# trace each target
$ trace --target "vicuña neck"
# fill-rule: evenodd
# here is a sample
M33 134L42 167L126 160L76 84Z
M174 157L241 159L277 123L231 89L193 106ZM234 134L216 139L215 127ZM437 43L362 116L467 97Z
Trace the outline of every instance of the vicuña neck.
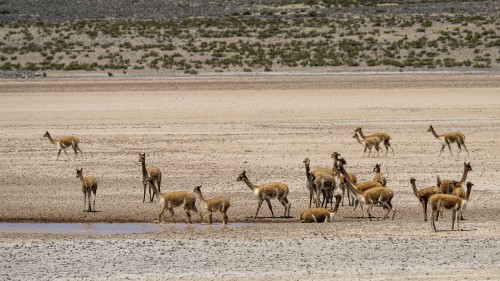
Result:
M411 181L411 185L415 195L418 197L418 192L415 181Z
M468 200L469 200L469 198L472 186L468 185L470 186L467 186L467 189L465 199Z
M306 161L305 165L306 173L307 178L308 177L310 173L310 167L308 163Z
M347 184L346 184L349 189L358 197L361 193L356 189L355 184L348 175L343 166L340 166L340 170Z
M356 133L355 138L360 144L363 144L363 142Z
M244 176L243 180L253 191L257 186L250 182L250 180L245 176Z
M337 171L338 167L338 160L337 156L334 156L333 159L334 159L333 162L333 167L332 169L334 172Z
M145 158L142 162L141 160L142 171L144 177L145 176L148 174L147 171L145 162Z
M359 134L363 140L364 138L365 140L365 136L362 131L363 130L359 130Z
M53 139L50 134L47 134L47 137L51 143L55 144L56 142L57 141Z
M469 170L468 169L466 165L464 168L464 170L461 180L458 182L461 184L463 184L466 180L467 175Z
M313 181L313 177L311 172L311 168L310 168L308 163L305 163L306 167L306 176L308 181Z
M436 133L433 127L431 127L431 133L436 137L434 138L438 138L438 140L440 136Z

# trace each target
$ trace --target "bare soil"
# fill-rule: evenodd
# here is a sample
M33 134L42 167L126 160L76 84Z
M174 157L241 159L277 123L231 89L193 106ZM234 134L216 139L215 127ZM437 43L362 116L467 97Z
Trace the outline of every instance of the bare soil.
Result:
M147 152L147 165L157 165L163 172L162 191L190 191L200 183L206 197L230 196L229 228L171 228L172 219L166 216L165 232L133 235L64 235L0 233L0 279L5 280L124 280L194 279L241 280L311 280L345 278L380 280L464 280L500 279L500 224L498 220L499 186L495 183L500 176L500 77L499 73L479 74L398 73L381 75L371 74L240 76L215 76L130 79L55 79L0 82L0 203L0 222L153 222L159 211L159 202L142 203L143 192L138 152ZM330 224L299 224L298 216L310 204L305 186L303 158L310 157L312 167L331 167L333 150L346 157L348 170L357 174L359 180L371 180L375 163L380 163L395 196L393 202L397 212L394 220L365 220L358 209L353 216L352 207L341 205L336 221ZM422 210L410 187L410 177L416 177L418 188L434 185L437 177L460 180L464 161L470 162L473 170L466 179L474 183L471 199L460 226L463 231L452 231L449 211L437 223L439 232L434 233L423 219ZM263 205L257 218L252 218L258 204L249 188L235 179L243 169L255 184L281 180L289 186L292 218L272 218L267 205ZM354 128L363 126L365 134L384 131L390 134L395 153L384 157L363 157L363 149L352 137ZM56 137L71 134L79 135L83 156L69 162L63 152L57 162L57 148L42 137L46 130ZM83 197L75 169L82 167L85 174L99 177L96 206L97 212L83 213ZM426 130L431 123L438 133L463 131L470 156L452 144L453 157L447 149L439 157L440 143ZM283 208L279 202L272 200L275 216L282 216ZM182 209L175 209L177 218L184 223L187 217ZM231 227L231 223L249 223L244 227ZM374 214L380 218L383 210L375 207ZM194 223L200 223L199 215L193 214ZM221 217L216 213L215 221L220 224Z

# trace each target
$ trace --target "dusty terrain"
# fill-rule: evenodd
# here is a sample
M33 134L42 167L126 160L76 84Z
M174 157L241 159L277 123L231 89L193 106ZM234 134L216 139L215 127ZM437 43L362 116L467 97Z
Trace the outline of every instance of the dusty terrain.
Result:
M244 223L245 227L173 229L169 216L162 233L97 236L0 233L0 280L13 280L109 280L210 279L235 280L290 279L311 280L345 278L378 280L387 279L494 280L500 278L500 225L498 218L500 164L500 74L416 74L398 74L262 76L215 76L140 79L56 79L0 82L0 203L0 222L152 222L159 209L158 203L142 203L143 192L138 152L147 152L147 165L157 165L163 172L162 191L190 190L201 183L206 197L225 195L231 198L230 223ZM366 221L358 213L352 218L352 207L342 206L334 224L298 224L298 215L308 206L303 159L309 156L313 167L331 167L330 153L337 151L347 159L349 171L356 172L359 180L370 180L374 163L382 163L382 170L389 178L388 185L394 192L395 220ZM421 208L410 187L409 177L416 177L418 189L435 184L436 176L458 180L462 174L464 161L470 161L473 169L468 178L474 186L461 231L451 231L450 213L437 223L439 233L432 232L429 223L423 221ZM253 183L281 181L290 186L291 218L270 218L270 212L264 204L257 219L251 218L257 207L251 189L234 179L244 168ZM362 125L366 134L382 130L392 136L395 156L364 158L362 148L352 137L353 130ZM57 148L42 137L46 130L56 137L73 133L80 137L84 157L68 162L64 153L56 162ZM438 133L449 131L464 131L470 154L457 154L457 146L452 146L454 157L446 149L439 158L440 143L426 130L431 123ZM84 213L79 180L75 176L77 167L99 178L95 213ZM273 200L274 214L281 215L284 207ZM177 218L184 222L186 218L182 209L176 209ZM374 214L380 217L382 210L375 207ZM199 217L193 213L195 224L200 223ZM221 222L218 213L214 221Z

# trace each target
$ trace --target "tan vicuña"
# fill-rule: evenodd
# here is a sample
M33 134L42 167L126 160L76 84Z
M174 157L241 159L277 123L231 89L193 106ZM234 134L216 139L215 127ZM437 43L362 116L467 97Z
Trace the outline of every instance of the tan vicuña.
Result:
M83 154L79 146L79 142L80 142L79 138L73 135L65 136L64 136L59 139L53 139L47 130L46 132L43 136L43 137L47 137L50 142L56 145L59 149L57 157L56 161L57 159L58 161L61 152L63 149L69 161L70 159L66 149L67 148L71 146L75 153L75 161L78 151L79 151L83 158Z
M260 185L259 186L252 184L246 175L246 171L242 171L239 175L236 180L239 181L244 181L253 192L255 196L258 200L258 206L256 211L255 218L257 218L258 213L264 200L266 201L271 212L273 218L275 217L273 212L272 207L270 200L275 198L279 200L284 207L285 211L284 213L284 217L289 217L290 215L291 203L288 202L287 196L289 192L289 189L287 185L279 182L276 182Z
M437 232L435 221L439 213L443 211L444 209L448 210L452 210L452 230L454 230L455 220L457 223L457 229L460 230L458 215L461 215L465 209L469 200L471 189L473 184L467 181L467 190L465 198L460 197L455 195L445 194L436 194L432 195L429 199L429 203L432 207L431 222L431 229Z
M423 210L424 217L424 221L427 221L427 207L430 196L440 193L440 189L436 186L424 188L420 190L417 190L416 183L416 179L412 177L410 181L411 186L415 195L418 199L422 206Z
M170 192L160 193L153 178L148 177L146 180L146 184L150 184L152 186L155 193L161 205L161 211L158 216L158 223L162 223L162 216L168 209L173 219L174 223L176 222L176 216L175 218L174 208L182 206L185 211L188 218L189 223L192 223L190 211L197 212L200 216L202 223L203 221L203 216L201 212L197 209L196 204L196 198L193 192L178 191L174 191Z
M147 183L146 179L149 177L153 179L154 180L159 191L161 192L161 184L162 174L159 168L152 166L146 168L146 159L145 161L146 154L144 153L139 153L139 162L141 162L142 172L142 181L144 189L143 200L143 204L145 201L146 189L148 185L149 187L149 196L150 202L152 202L154 198L155 195L154 190L152 195L151 191L153 187L149 184L145 184Z
M441 150L439 154L440 155L441 155L446 145L448 147L451 155L453 155L450 144L453 143L457 143L459 150L458 155L461 151L461 150L462 145L465 149L468 155L469 155L468 149L467 148L465 144L465 136L463 133L459 132L452 132L441 134L437 134L434 129L432 125L431 124L429 128L428 128L427 132L431 132L434 136L436 138L441 142L442 146Z
M97 180L95 177L91 176L84 177L83 174L83 167L81 170L77 169L76 173L76 177L80 179L82 184L82 191L84 195L84 211L90 212L94 211L95 213L95 203L97 187ZM93 207L91 207L91 203L92 193L93 195ZM88 198L88 211L86 208L86 201Z
M212 224L212 214L215 212L220 212L223 216L223 224L227 224L228 220L227 211L230 206L230 201L228 197L223 196L207 199L205 199L201 191L201 185L194 188L194 192L198 197L201 202L202 207L209 212L208 218L209 224Z

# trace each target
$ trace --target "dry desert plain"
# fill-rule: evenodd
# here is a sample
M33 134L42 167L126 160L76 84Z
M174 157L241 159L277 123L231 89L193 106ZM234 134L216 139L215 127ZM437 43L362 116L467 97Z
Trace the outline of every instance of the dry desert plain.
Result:
M108 235L49 234L0 232L0 280L7 280L290 280L360 279L373 280L500 280L500 186L500 75L496 73L405 73L225 76L108 78L82 77L0 82L0 222L114 222L153 222L159 210L159 202L142 203L141 169L137 153L147 152L146 164L160 167L163 173L162 191L190 190L201 183L206 197L225 195L231 198L228 227L220 227L220 215L215 215L216 226L200 225L199 217L193 213L194 227L175 228L169 216L162 232L155 233ZM365 220L359 211L352 217L352 207L341 206L335 221L330 224L300 224L297 216L308 207L309 200L305 185L304 158L310 157L312 167L331 167L333 150L347 159L347 168L362 180L372 179L374 163L380 163L395 196L393 202L397 212L394 220ZM473 170L467 178L474 186L461 231L451 231L450 211L437 224L439 232L432 232L428 222L424 222L421 208L411 189L409 178L415 177L419 188L435 185L436 176L458 180L462 174L464 161L470 162ZM290 186L291 218L271 218L267 206L263 205L258 218L251 218L258 204L249 188L235 178L244 168L253 183L280 181ZM363 149L351 136L358 125L367 133L382 131L391 134L395 156L363 158ZM68 162L63 153L57 162L57 148L42 137L46 130L56 137L73 133L80 137L83 157ZM452 146L454 157L446 150L439 157L440 143L426 130L431 123L438 133L457 130L465 133L470 156L465 153L458 155L456 145ZM76 169L82 167L85 175L93 175L99 178L95 213L83 213L83 200ZM274 212L281 216L284 208L273 199ZM186 217L182 209L176 209L177 218L185 223ZM375 215L381 218L382 208L374 208Z

